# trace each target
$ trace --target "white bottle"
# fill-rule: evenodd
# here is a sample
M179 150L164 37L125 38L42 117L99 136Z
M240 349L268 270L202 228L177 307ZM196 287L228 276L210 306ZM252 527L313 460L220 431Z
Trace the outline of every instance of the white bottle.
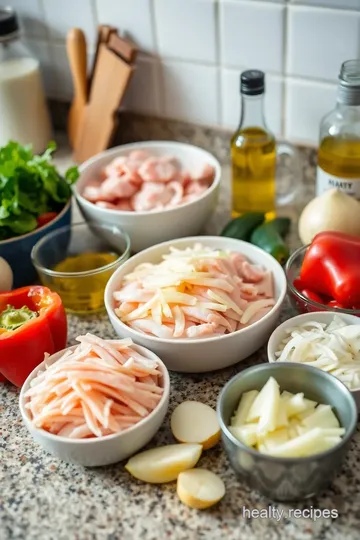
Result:
M39 61L31 55L19 38L19 27L15 12L10 8L0 8L0 147L5 145L11 140L17 141L23 145L31 143L34 153L40 153L44 151L52 135L49 116L41 78Z

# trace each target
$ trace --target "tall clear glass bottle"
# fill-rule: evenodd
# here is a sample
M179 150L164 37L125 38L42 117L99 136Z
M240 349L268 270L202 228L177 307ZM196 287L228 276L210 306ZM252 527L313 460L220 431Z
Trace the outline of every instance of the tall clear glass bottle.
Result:
M10 139L23 144L31 144L34 152L39 153L45 150L52 135L50 121L40 71L40 63L32 54L21 40L16 13L10 8L0 6L0 147L6 145Z
M265 75L261 70L249 70L242 73L240 79L241 105L241 115L239 127L233 135L231 141L232 183L232 213L234 217L246 212L256 211L266 213L268 218L275 214L275 190L276 154L276 139L267 126L264 115Z
M336 108L323 118L320 127L320 135L316 186L318 195L331 188L337 188L360 200L360 60L350 60L343 63L340 72Z

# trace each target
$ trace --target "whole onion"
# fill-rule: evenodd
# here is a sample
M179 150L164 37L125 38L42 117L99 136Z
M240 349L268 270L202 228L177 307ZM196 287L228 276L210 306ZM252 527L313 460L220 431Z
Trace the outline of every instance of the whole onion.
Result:
M331 189L310 201L301 214L298 225L298 230L301 241L305 244L309 244L317 233L325 231L337 231L360 237L360 203L352 197L337 189Z

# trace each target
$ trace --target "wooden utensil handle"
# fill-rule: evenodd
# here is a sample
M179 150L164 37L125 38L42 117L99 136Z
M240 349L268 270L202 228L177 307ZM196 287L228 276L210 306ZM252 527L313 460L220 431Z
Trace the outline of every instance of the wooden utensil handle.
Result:
M82 30L78 28L73 28L68 32L67 39L67 50L74 86L74 90L75 96L85 101L87 100L87 64L86 43L85 36Z
M117 54L124 60L129 63L133 63L135 61L137 54L137 48L129 42L122 38L115 32L110 34L108 42L108 46L111 50Z

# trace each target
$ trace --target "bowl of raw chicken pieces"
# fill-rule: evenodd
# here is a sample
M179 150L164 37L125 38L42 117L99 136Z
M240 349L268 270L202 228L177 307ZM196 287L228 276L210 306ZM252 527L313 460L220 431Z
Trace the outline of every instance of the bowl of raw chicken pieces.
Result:
M217 159L210 153L196 146L177 142L150 141L123 145L98 154L85 162L79 167L80 177L74 188L74 193L83 216L88 221L118 226L129 234L133 251L137 252L159 243L177 238L197 235L202 232L216 206L221 176L221 166Z
M259 248L244 241L222 237L200 236L168 241L149 248L133 256L114 272L106 286L104 298L110 321L117 335L123 338L129 338L156 353L171 371L198 373L221 369L239 362L255 352L265 343L278 323L280 313L286 294L286 278L281 266L272 256Z

